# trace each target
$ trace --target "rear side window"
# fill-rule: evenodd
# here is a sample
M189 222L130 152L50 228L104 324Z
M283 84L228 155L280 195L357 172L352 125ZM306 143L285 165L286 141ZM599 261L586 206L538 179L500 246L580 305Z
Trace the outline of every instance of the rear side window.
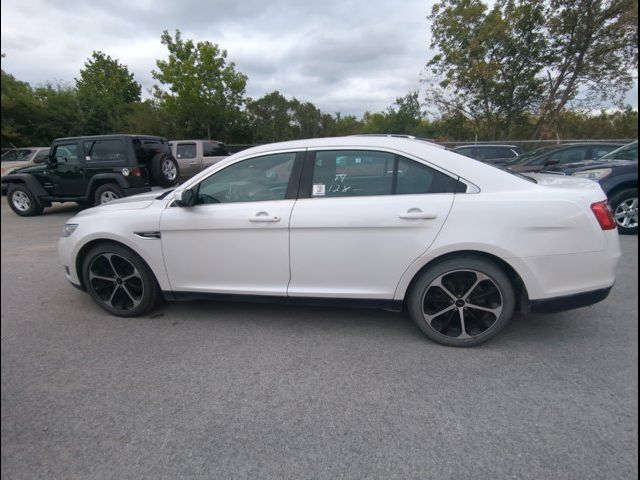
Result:
M395 156L389 153L365 151L328 151L326 152L317 152L314 162L312 196L319 197L391 195L393 186L393 176Z
M228 155L224 144L215 142L204 142L203 145L203 157L218 156L223 156Z
M182 143L177 145L176 150L176 157L179 159L187 159L196 158L197 154L197 149L195 143Z
M93 162L122 162L126 160L126 155L123 140L113 139L109 140L102 140L84 141L84 148L86 161Z
M458 180L425 165L390 153L369 151L329 151L315 153L311 197L334 197L367 196L402 194L451 193L466 191L466 188L458 188Z
M400 158L398 162L397 175L396 194L420 194L451 193L455 193L458 182L457 180L429 167L407 159Z

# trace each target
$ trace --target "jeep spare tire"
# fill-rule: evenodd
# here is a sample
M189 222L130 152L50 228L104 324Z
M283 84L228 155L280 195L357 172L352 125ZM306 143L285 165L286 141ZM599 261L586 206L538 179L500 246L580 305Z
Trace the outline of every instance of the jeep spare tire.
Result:
M179 166L176 160L171 155L165 154L156 154L151 161L151 175L153 183L165 188L173 186L178 183L179 175Z

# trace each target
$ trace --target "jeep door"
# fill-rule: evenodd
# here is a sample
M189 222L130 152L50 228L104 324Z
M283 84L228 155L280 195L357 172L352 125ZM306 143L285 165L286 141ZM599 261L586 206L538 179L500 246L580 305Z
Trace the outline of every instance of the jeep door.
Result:
M196 204L188 207L168 206L162 214L160 228L164 261L173 292L189 292L264 295L285 295L289 279L289 221L297 192L297 187L302 166L303 152L290 152L265 154L236 162L210 175L190 189L196 196Z
M50 174L54 195L61 197L73 197L86 195L86 183L84 176L81 148L78 142L66 142L57 144L52 147L51 156Z

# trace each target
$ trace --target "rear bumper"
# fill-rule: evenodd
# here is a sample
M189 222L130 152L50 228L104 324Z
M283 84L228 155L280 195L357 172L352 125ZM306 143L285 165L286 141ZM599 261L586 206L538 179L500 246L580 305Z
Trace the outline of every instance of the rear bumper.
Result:
M529 306L530 313L538 313L542 314L549 313L553 313L580 308L592 305L601 301L607 298L613 286L610 287L569 295L530 301Z

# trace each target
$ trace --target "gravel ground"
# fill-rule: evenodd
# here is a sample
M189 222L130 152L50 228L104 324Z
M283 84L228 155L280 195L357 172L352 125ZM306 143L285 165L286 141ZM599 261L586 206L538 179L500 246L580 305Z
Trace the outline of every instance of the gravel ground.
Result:
M2 479L180 478L397 479L637 479L638 461L638 237L621 237L623 255L617 284L608 300L589 308L547 316L519 315L493 342L471 349L452 349L432 343L402 314L360 309L294 307L217 302L168 303L145 318L123 319L107 315L83 293L69 287L57 262L55 245L62 223L77 210L70 206L56 206L41 217L24 219L13 214L2 199L1 216L1 388Z

